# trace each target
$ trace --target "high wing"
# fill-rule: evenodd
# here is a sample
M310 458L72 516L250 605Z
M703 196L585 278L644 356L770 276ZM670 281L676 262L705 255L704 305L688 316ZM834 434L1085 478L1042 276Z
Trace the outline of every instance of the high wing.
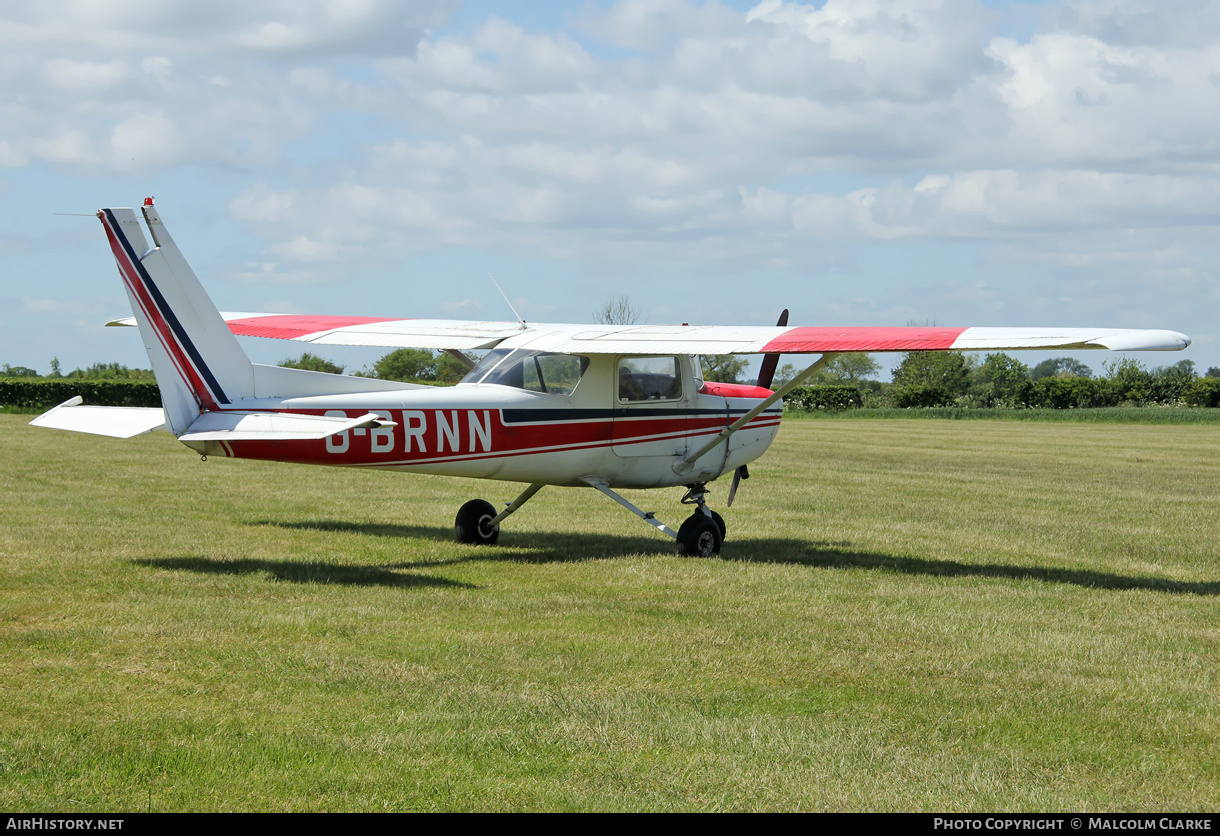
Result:
M1035 327L806 327L531 324L513 322L410 319L340 316L249 313L222 313L233 334L316 344L466 350L527 347L534 350L594 354L643 354L655 352L687 354L813 354L852 352L903 352L928 350L989 351L1035 349L1060 350L1100 349L1121 350L1182 350L1192 342L1185 334L1167 330ZM111 321L107 325L135 325L134 317Z

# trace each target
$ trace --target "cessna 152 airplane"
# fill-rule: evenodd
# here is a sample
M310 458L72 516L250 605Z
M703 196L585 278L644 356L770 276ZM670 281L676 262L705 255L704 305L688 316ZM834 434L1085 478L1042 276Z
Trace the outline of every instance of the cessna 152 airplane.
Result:
M101 209L99 213L135 316L109 324L138 326L160 388L164 409L85 406L78 396L33 420L33 425L126 438L164 428L202 455L398 470L526 483L528 487L502 510L479 498L464 504L455 517L455 537L466 544L495 544L501 523L545 486L587 487L600 491L676 541L679 554L712 555L721 550L725 521L707 505L708 483L732 472L729 506L748 467L776 439L784 396L839 353L1045 349L1180 350L1191 339L1173 331L1063 328L786 327L787 310L776 327L541 324L218 312L164 227L150 197L140 209L154 245L150 246L133 209ZM458 386L442 388L252 364L234 334L318 344L441 349L466 359L465 350L487 351ZM695 510L676 531L629 502L616 489L685 486L683 501ZM757 387L705 382L698 354L766 354ZM820 354L820 358L775 392L768 389L780 354Z

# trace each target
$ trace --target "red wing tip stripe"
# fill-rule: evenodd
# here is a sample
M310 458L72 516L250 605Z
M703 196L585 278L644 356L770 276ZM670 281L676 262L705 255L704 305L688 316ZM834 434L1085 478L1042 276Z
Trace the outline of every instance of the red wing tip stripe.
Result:
M404 320L395 318L344 316L280 315L269 315L256 317L229 320L227 324L232 332L237 335L283 339L293 339L358 325L366 325Z
M909 327L797 327L766 343L760 350L764 353L805 353L847 351L874 351L941 350L950 348L967 328Z

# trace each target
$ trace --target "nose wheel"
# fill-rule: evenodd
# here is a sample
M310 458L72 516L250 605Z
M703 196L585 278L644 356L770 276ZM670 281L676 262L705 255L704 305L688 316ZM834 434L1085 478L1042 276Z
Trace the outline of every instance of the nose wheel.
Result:
M688 491L681 501L684 504L697 506L695 511L680 527L676 535L678 555L708 557L719 553L727 532L727 528L722 516L707 506L706 500L708 491L704 482L687 486Z
M710 515L697 511L681 525L677 534L677 555L684 556L710 557L719 553L723 540L722 526Z

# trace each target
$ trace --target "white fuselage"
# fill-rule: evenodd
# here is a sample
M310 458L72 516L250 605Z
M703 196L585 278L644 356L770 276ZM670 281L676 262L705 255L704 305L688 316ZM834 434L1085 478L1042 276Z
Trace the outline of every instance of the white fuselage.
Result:
M354 418L373 411L394 425L353 429L319 440L263 440L188 442L193 448L205 454L328 465L385 468L424 473L565 486L585 486L592 476L615 488L651 488L710 481L762 455L777 434L783 403L777 403L688 467L677 467L685 457L759 402L755 399L703 393L690 356L677 358L682 383L676 396L630 401L619 397L615 356L593 355L574 389L568 394L548 393L494 383L465 383L452 387L410 388L284 398L252 398L231 405L231 409Z

